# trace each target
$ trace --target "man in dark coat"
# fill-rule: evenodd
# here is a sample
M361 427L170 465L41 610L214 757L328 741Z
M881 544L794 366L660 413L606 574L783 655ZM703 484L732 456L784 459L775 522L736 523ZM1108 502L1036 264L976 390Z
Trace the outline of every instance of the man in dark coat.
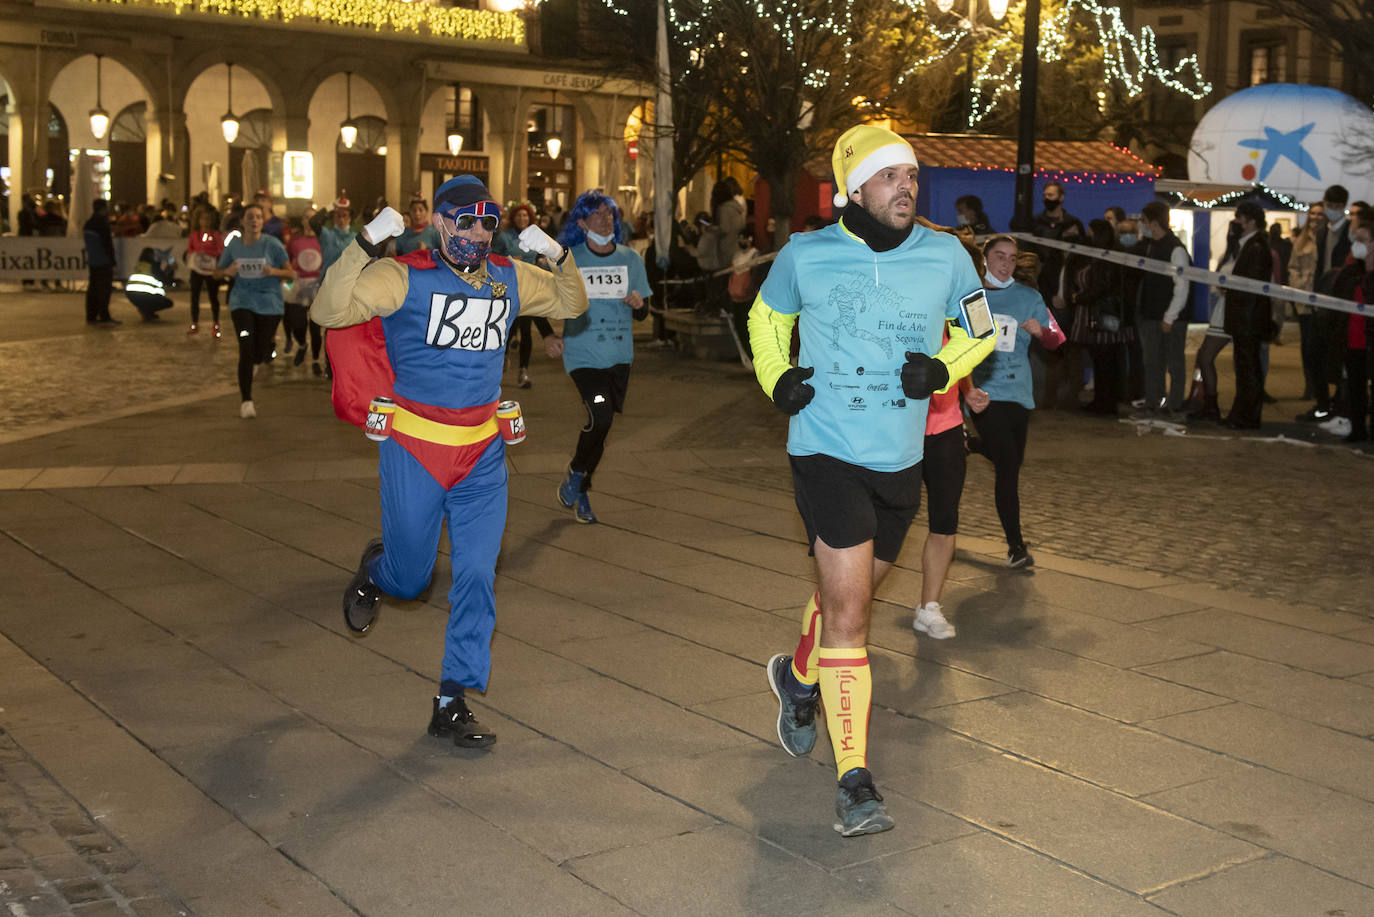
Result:
M1223 424L1235 429L1259 429L1261 422L1263 380L1260 355L1262 342L1273 337L1274 331L1271 303L1267 296L1233 290L1226 291L1225 330L1233 339L1236 382L1236 395L1231 409ZM1232 272L1235 276L1268 282L1273 280L1273 255L1268 243L1265 214L1259 205L1250 200L1237 205L1236 214L1241 234L1235 263Z
M83 225L83 239L86 251L89 275L85 301L86 319L87 324L120 324L110 316L109 308L115 269L115 254L111 226L107 212L108 200L96 199L92 206L93 214Z

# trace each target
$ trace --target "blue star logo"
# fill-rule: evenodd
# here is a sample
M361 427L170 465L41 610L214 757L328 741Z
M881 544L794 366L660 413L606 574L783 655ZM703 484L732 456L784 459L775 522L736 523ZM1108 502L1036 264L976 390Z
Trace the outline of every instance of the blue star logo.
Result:
M1257 179L1264 181L1281 158L1286 157L1302 170L1316 180L1322 180L1314 159L1303 147L1304 140L1314 127L1315 121L1290 132L1282 132L1270 127L1264 127L1265 137L1246 139L1238 141L1241 146L1266 151Z

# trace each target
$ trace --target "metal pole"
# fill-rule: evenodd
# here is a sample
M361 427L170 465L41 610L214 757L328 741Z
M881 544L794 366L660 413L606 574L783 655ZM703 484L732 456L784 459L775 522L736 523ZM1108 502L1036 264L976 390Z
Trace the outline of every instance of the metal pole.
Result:
M1014 210L1011 228L1016 231L1030 232L1032 226L1035 164L1036 105L1037 95L1040 0L1026 0L1020 91L1020 106L1018 126L1018 150Z

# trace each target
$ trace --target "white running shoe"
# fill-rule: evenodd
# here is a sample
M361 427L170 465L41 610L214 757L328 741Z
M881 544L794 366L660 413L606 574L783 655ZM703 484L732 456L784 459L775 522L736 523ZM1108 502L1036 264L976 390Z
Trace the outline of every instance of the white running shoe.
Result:
M240 418L245 419L257 418L256 411L253 401L249 400L241 403L240 410Z
M935 639L948 639L956 636L956 630L943 615L941 605L937 602L930 602L918 609L913 622L913 629L919 633L924 633Z
M1352 423L1348 418L1340 416L1334 416L1329 419L1316 425L1322 430L1332 435L1341 437L1348 436L1352 430Z

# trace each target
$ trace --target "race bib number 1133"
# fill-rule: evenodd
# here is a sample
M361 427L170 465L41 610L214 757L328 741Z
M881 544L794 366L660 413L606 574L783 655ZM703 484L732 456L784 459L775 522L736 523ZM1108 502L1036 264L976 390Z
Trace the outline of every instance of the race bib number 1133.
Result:
M584 267L579 269L584 281L588 299L601 299L622 300L629 292L628 268L624 266L613 266L611 267Z

